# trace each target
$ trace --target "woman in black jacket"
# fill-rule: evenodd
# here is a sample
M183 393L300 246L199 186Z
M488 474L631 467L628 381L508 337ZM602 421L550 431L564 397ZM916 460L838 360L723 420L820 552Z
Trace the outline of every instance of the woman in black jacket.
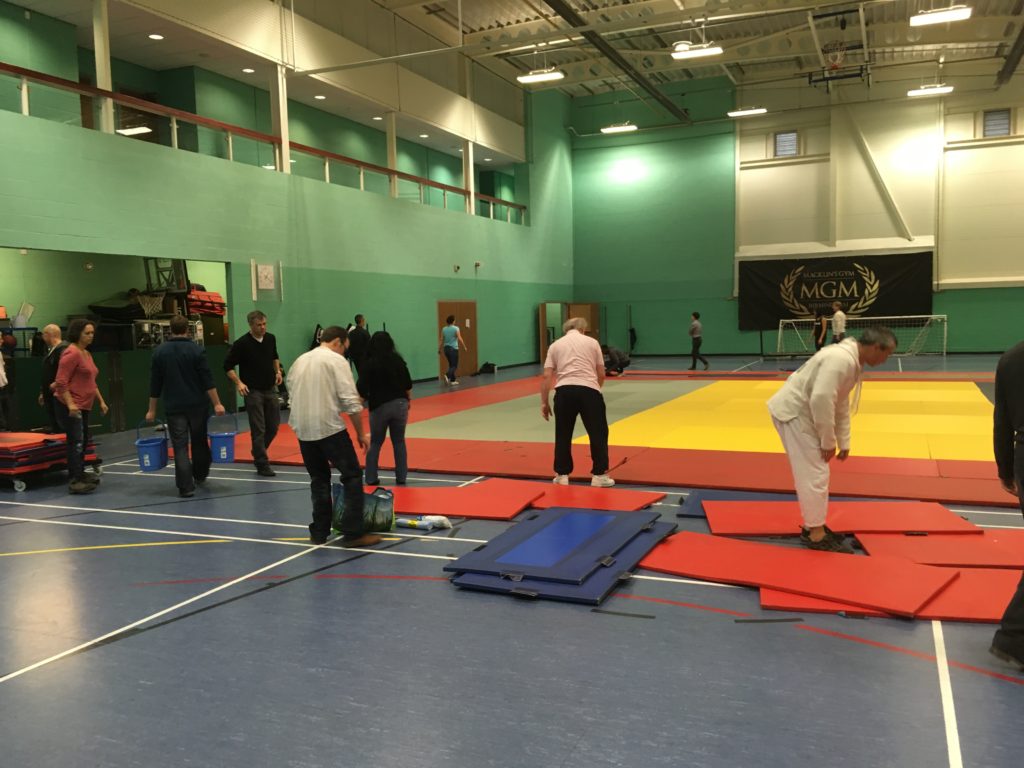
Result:
M357 385L359 393L369 403L371 442L366 458L365 481L369 486L379 484L378 467L378 457L386 435L390 433L395 463L396 484L405 486L408 470L405 431L409 413L412 382L406 363L397 351L391 336L386 331L378 331L373 334L369 342Z

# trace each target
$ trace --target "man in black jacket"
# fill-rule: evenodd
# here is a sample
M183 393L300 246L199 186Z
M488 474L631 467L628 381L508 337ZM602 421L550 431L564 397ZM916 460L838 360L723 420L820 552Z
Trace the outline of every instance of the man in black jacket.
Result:
M171 337L154 351L151 362L151 382L149 403L146 420L155 420L158 400L163 397L168 430L174 453L176 484L181 497L192 497L196 485L205 481L211 465L211 453L207 439L208 399L218 416L226 412L220 401L203 349L188 337L188 319L179 315L172 319L170 325ZM188 454L191 443L191 460Z
M253 458L258 475L271 477L276 474L270 466L267 452L279 428L280 416L278 396L275 387L281 384L283 379L275 337L267 331L267 319L264 313L256 310L246 315L250 331L232 344L224 363L224 370L244 400L249 422ZM238 365L238 374L234 369Z
M348 337L349 345L346 356L355 366L357 374L361 373L362 366L366 356L370 339L370 335L366 327L366 319L361 313L354 316L354 325L348 332Z
M62 340L61 328L55 324L49 324L42 329L42 337L47 347L47 351L41 366L41 386L38 402L46 410L49 420L48 433L64 433L58 422L54 405L54 397L51 387L56 377L61 355L68 346L68 342Z
M1024 343L1020 343L1004 354L998 363L995 380L994 451L1000 480L1006 491L1018 497L1024 513ZM1000 628L995 634L990 651L996 657L1024 672L1024 574L1016 592L1005 611Z

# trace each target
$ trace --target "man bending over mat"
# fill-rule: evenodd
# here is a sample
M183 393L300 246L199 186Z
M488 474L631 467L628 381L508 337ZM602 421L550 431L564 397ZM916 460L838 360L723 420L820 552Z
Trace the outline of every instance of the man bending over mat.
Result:
M846 460L850 451L850 395L854 393L852 411L856 410L860 395L861 375L865 364L873 367L884 363L896 347L896 336L884 326L865 329L859 340L847 338L818 352L789 377L781 389L766 403L790 463L803 521L800 539L809 549L851 553L843 537L832 532L826 525L831 459Z
M1024 512L1024 343L1020 343L1005 353L998 363L995 380L994 451L1000 480L1005 490L1018 498ZM1024 672L1024 573L1016 592L1005 610L1000 628L995 634L990 651L1001 660Z
M549 396L553 385L555 390L554 411L556 424L554 470L557 475L552 479L555 484L568 485L573 466L571 442L577 416L581 417L589 438L592 461L592 487L611 487L616 482L606 474L608 470L608 441L609 433L605 404L601 390L605 377L604 358L598 341L585 335L587 324L585 318L575 317L567 320L563 326L564 336L550 345L545 362L541 391L541 414L546 421L552 413Z

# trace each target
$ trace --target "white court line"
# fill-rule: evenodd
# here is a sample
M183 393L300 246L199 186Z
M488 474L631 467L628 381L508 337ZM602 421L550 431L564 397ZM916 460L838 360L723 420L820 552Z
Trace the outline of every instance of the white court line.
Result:
M744 588L737 585L721 583L706 582L706 581L654 576L648 576L635 574L631 577L635 579L673 583L687 584L703 586L737 589Z
M303 556L325 545L305 547L304 551L295 553L226 583L183 601L112 631L1 677L0 683L3 683L80 651L99 644L111 638L228 588L269 570L275 569L288 562Z
M932 624L938 674L945 725L947 748L950 768L962 768L963 764L950 676L941 622L933 620Z
M229 480L237 482L245 482L267 484L273 483L284 484L294 484L308 487L309 481L278 480L274 478L255 477L251 478L231 478L217 477L218 480ZM143 476L151 478L166 479L174 479L173 473L159 473L151 472L145 473L140 471L134 472L121 472L108 470L104 470L103 475Z
M739 368L735 369L730 372L737 372L756 364L763 362L763 358L761 358L756 361L752 361L752 362L744 365Z
M464 487L482 480L486 479L486 476L478 476L470 480L462 483L456 487Z
M1012 516L1021 517L1022 513L1019 511L1010 512L1004 511L997 511L977 510L973 509L969 510L948 508L953 512L967 514L978 514L1004 516Z

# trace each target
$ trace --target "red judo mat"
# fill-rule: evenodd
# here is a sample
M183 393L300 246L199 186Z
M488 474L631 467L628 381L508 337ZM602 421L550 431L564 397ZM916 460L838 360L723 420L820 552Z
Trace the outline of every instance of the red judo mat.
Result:
M665 498L665 493L651 492L614 488L602 488L580 485L560 485L550 484L544 488L544 495L531 503L534 508L565 507L617 511L638 511Z
M997 569L967 569L959 571L958 577L924 606L916 615L917 619L998 623L1016 591L1021 578L1021 571ZM888 614L856 606L813 598L777 590L762 588L760 592L761 608L773 610L818 613L846 613L850 615L884 617Z
M982 529L960 517L943 506L934 502L892 501L831 501L828 508L828 527L839 533L897 533L916 532L958 534L982 534ZM802 519L798 501L735 500L737 501L705 500L703 505L711 532L717 535L744 536L775 536L796 535L801 531Z
M416 515L425 514L478 519L509 520L531 505L533 501L543 495L546 489L538 483L503 479L490 479L464 486L450 487L394 487L395 513L400 514Z
M897 558L866 557L806 550L802 548L750 542L689 532L674 535L659 545L640 562L640 567L704 580L758 587L765 587L877 609L893 614L912 617L930 600L958 576L957 571L921 565Z
M940 566L970 568L1024 569L1024 529L987 529L979 536L968 536L941 534L922 536L910 536L894 534L858 534L857 539L871 556L901 557L916 563Z

